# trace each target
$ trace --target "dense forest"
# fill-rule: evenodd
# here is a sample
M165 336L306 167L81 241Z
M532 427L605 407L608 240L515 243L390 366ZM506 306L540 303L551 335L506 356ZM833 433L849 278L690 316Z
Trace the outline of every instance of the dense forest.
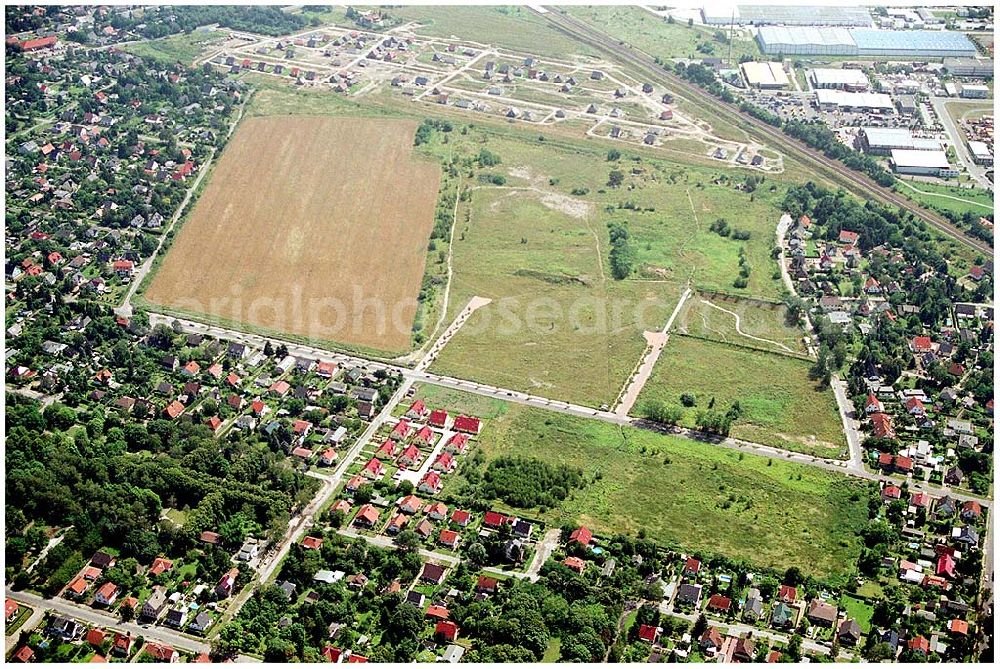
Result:
M280 6L255 5L247 6L210 5L185 5L160 8L154 16L146 12L139 18L128 19L122 15L112 18L111 25L116 28L136 28L144 38L156 38L183 32L190 32L202 25L218 24L222 27L276 36L292 33L306 28L310 23L304 16L283 11ZM145 25L140 30L137 25Z
M56 402L42 410L38 402L13 394L6 395L6 560L8 575L21 588L30 582L19 568L27 551L38 543L38 522L59 527L74 526L62 543L46 557L46 567L35 572L50 575L42 587L50 593L60 588L93 552L107 545L120 550L123 557L133 557L146 564L160 554L182 554L193 547L201 530L219 530L228 545L238 544L246 535L284 527L295 501L309 496L317 483L296 475L268 445L248 440L228 441L220 445L206 426L152 419L148 424L127 422L100 407L77 411ZM168 507L190 511L182 530L160 524L161 512Z

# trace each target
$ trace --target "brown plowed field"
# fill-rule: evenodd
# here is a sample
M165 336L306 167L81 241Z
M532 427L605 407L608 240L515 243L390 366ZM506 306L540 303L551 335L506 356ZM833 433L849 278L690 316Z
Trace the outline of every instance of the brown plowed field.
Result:
M417 160L411 155L416 122L378 119L341 119L317 117L270 117L246 119L224 152L207 187L164 260L145 296L150 303L275 331L385 351L408 350L441 174L437 165Z

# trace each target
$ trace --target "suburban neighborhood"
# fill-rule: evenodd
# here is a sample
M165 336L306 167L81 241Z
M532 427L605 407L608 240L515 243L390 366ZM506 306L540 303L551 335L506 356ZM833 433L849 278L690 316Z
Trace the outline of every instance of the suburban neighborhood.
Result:
M770 6L684 6L23 5L6 7L5 446L5 660L12 663L115 662L589 662L989 662L993 660L994 514L993 7Z

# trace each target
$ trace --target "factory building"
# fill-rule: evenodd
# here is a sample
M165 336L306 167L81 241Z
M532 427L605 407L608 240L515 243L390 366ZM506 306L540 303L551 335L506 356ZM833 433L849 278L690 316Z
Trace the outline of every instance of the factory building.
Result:
M789 86L789 79L780 62L757 62L749 61L740 66L748 84L752 87L760 89L780 89Z
M901 95L897 97L896 103L899 113L906 116L911 116L917 113L918 106L917 108L916 98L912 95Z
M984 99L989 97L989 88L984 85L963 85L961 88L961 97L966 98Z
M889 155L894 150L941 151L941 145L938 140L925 138L914 138L910 130L903 128L889 128L863 127L859 131L855 141L855 148L867 154L878 155Z
M856 69L817 68L810 71L809 79L815 89L829 89L853 92L860 92L868 90L870 83L868 77L863 71Z
M993 62L974 58L945 58L943 61L944 68L952 75L958 77L963 77L992 78L994 73Z
M989 149L989 147L985 142L973 140L967 143L969 151L975 163L982 165L993 165L993 157Z
M857 46L848 29L839 27L802 27L764 26L757 31L757 39L763 53L771 55L775 54L794 55L857 55Z
M883 30L866 28L811 27L764 26L757 30L757 40L764 54L802 55L829 55L875 57L970 57L976 55L976 48L966 35L958 32L927 30Z
M819 109L826 111L861 111L885 113L893 112L894 107L891 97L885 94L877 93L856 93L833 90L816 90L816 103Z
M702 7L702 18L707 25L768 25L809 26L814 25L837 26L872 26L871 13L864 7L798 6L790 5L781 6L771 5L734 5L723 3L713 4Z
M966 35L959 32L935 30L882 30L866 28L856 28L849 31L857 46L858 56L915 57L947 57L974 56L977 52L976 47Z
M891 151L891 160L894 170L900 174L924 176L933 176L945 178L958 176L960 172L951 166L944 151L931 151L896 149Z

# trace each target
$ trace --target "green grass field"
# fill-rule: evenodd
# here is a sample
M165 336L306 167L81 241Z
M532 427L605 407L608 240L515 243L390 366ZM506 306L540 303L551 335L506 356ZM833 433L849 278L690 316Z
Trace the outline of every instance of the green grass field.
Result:
M204 32L196 31L189 34L183 33L155 40L123 45L122 49L138 56L171 63L180 62L189 65L201 54L208 45L222 40L226 34L220 31Z
M778 298L781 289L773 275L778 266L770 255L778 209L773 205L784 189L766 184L752 197L711 171L649 158L608 161L603 153L559 145L470 132L425 150L453 156L485 148L502 158L502 164L486 171L504 176L505 186L497 187L470 180L463 188L472 192L460 205L453 244L453 270L448 321L476 294L494 301L474 314L431 367L438 372L594 406L612 402L645 348L644 330L660 330L675 305L686 281L703 288ZM607 225L611 222L628 223L636 257L634 274L624 280L614 280L609 266L610 242ZM707 230L718 217L752 233L748 241L736 241ZM753 267L747 288L735 289L741 247ZM606 186L612 169L627 175L618 189Z
M745 413L732 427L731 436L763 444L825 457L846 458L846 445L833 393L829 389L819 390L808 375L811 363L793 357L759 351L678 334L670 338L636 404L638 410L646 399L659 400L678 407L682 393L693 393L696 398L696 406L686 410L684 424L693 426L697 411L707 408L714 397L714 409L725 411L737 400Z
M596 406L613 400L645 345L641 332L665 321L682 291L677 284L615 281L606 273L608 236L595 213L579 219L546 205L543 197L532 191L488 189L474 193L470 209L472 219L454 241L454 273L450 309L460 310L474 294L495 300L475 313L455 336L432 367L433 371Z
M782 353L806 355L807 350L803 342L804 333L801 328L789 326L786 322L786 308L781 304L766 306L759 303L721 295L695 294L688 300L674 324L674 331L717 341ZM740 329L736 330L736 318L733 314L739 315Z
M859 550L857 532L867 519L866 498L858 482L814 467L761 458L708 444L512 404L502 416L487 422L477 442L488 460L504 455L531 457L550 463L583 467L587 483L558 507L541 514L546 524L582 523L601 534L645 532L657 542L694 551L708 551L782 570L793 565L818 577L840 576L850 571ZM463 487L462 472L447 478L445 495Z
M547 20L527 7L509 6L395 6L387 10L390 15L401 19L405 22L418 22L423 25L414 31L419 36L446 38L457 36L464 40L532 53L542 57L567 58L578 55L593 56L592 49L556 31Z
M444 387L427 384L416 384L413 398L401 403L404 413L409 404L418 399L424 400L429 410L441 408L445 409L451 414L463 414L472 415L486 420L498 417L507 411L508 404L495 398L463 392Z
M914 181L899 183L895 186L895 190L912 200L933 208L945 211L950 211L960 215L970 212L976 215L986 215L994 211L992 194L982 188L967 188ZM965 201L960 201L951 198L960 198Z
M871 619L873 615L873 606L862 599L856 598L849 595L843 595L840 601L840 607L845 611L848 618L852 618L857 621L862 632L865 634L869 633L871 629Z
M726 58L729 53L728 36L725 32L702 26L689 26L680 20L672 23L640 7L612 5L600 6L567 6L568 13L595 26L609 34L652 56L663 59L680 58L700 59L711 56ZM739 58L745 55L755 57L761 54L754 40L734 39L731 59L739 63ZM722 41L715 38L715 32L722 32L726 39ZM703 44L712 50L707 53L697 49Z

